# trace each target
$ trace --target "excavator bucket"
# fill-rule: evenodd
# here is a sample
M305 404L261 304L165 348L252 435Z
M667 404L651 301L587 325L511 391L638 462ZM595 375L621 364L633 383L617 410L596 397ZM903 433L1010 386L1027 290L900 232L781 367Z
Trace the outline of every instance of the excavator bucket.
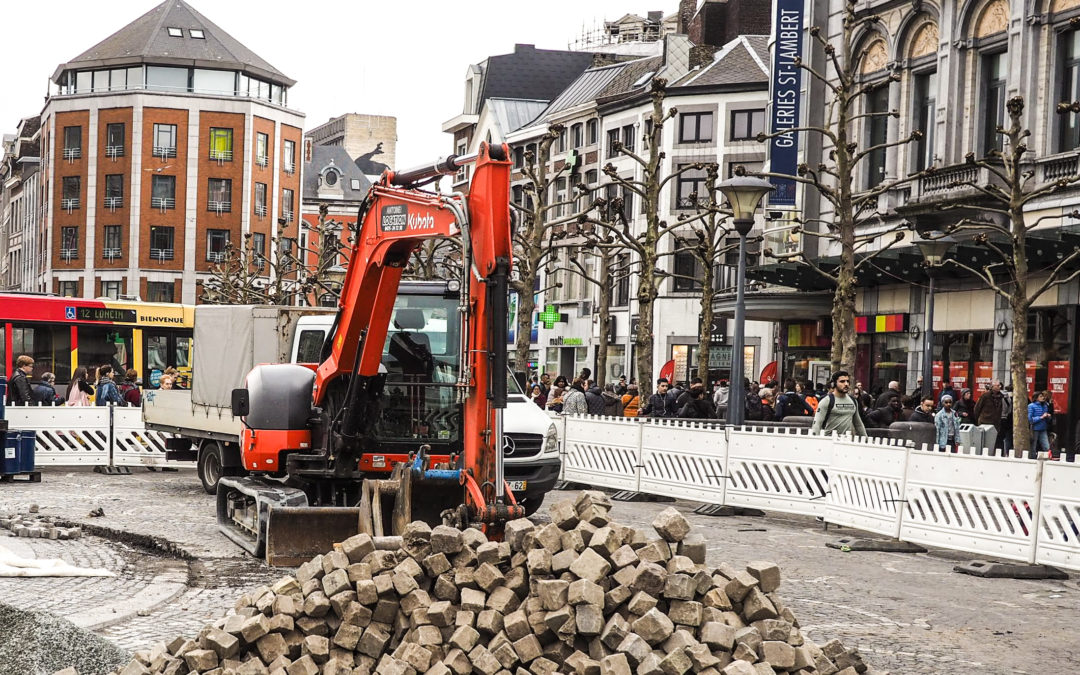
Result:
M310 560L317 555L330 551L334 545L358 533L360 509L355 507L304 507L272 507L269 512L266 534L265 558L268 565L294 567Z

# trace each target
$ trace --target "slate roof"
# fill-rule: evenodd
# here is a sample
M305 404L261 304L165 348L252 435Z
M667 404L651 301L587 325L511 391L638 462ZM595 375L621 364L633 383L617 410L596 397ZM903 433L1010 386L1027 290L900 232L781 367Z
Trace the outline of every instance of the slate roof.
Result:
M627 64L597 96L597 103L608 102L620 98L630 93L644 90L649 86L650 82L634 86L643 76L649 73L654 73L663 67L664 60L662 56L656 56L632 61Z
M593 53L536 49L534 45L517 44L514 53L488 57L484 64L483 84L477 101L478 111L485 101L492 98L541 100L549 101L557 97L583 71L593 64Z
M768 36L756 35L744 35L733 40L717 51L712 64L702 69L691 73L677 83L677 86L701 86L765 82L769 81L769 65Z
M494 98L487 101L489 108L503 136L529 124L548 106L547 100L519 100Z
M318 192L319 177L322 171L333 161L334 167L341 173L340 184L343 190L344 200L355 201L361 201L371 187L371 183L356 165L354 160L348 153L343 146L322 146L313 144L311 148L311 161L304 164L303 171L302 200L306 201L310 200L319 201ZM352 179L360 179L360 190L352 189Z
M289 87L296 83L182 0L166 0L157 6L65 64L59 65L53 76L55 82L65 70L76 68L89 68L141 63L154 63L166 65L186 65L243 71ZM192 38L189 32L191 28L204 30L205 39ZM183 28L183 37L173 37L168 34L169 27Z

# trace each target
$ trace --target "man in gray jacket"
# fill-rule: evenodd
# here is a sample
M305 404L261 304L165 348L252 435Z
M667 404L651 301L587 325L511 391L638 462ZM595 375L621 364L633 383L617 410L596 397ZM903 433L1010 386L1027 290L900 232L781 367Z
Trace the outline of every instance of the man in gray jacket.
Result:
M839 371L833 374L830 382L831 392L820 400L812 426L812 434L850 434L858 436L867 436L859 409L859 403L852 397L848 395L851 384L850 374L845 371Z

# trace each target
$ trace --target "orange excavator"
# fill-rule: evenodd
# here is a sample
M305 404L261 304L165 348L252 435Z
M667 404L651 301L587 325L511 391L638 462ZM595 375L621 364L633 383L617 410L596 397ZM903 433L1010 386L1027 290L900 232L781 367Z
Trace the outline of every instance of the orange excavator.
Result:
M507 146L482 143L476 155L454 156L412 170L385 172L363 201L334 325L326 339L320 364L269 364L256 366L247 376L244 388L232 391L233 415L242 418L241 454L248 476L222 478L217 491L218 525L229 538L271 564L294 565L361 531L382 539L400 535L411 520L482 529L490 538L499 538L504 522L525 515L504 480L502 468L502 416L507 400L506 332L508 324L508 282L512 264L509 183L511 167ZM456 310L425 318L456 329L442 331L442 343L433 347L422 309L395 307L401 275L414 250L427 239L460 237L462 270ZM445 195L422 188L444 175L453 174L466 164L475 164L469 194ZM380 432L392 410L407 410L410 433L389 442ZM410 384L386 393L385 350ZM390 397L407 398L407 406L391 405Z

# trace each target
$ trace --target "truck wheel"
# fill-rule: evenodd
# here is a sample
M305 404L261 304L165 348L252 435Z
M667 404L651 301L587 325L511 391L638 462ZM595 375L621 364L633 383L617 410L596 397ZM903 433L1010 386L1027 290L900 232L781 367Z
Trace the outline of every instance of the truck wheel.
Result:
M525 511L525 516L528 517L533 515L540 509L543 504L545 496L545 492L540 494L532 495L525 497L523 504Z
M222 450L220 444L214 440L204 444L199 453L198 466L198 474L206 494L216 494L218 482L223 474Z

